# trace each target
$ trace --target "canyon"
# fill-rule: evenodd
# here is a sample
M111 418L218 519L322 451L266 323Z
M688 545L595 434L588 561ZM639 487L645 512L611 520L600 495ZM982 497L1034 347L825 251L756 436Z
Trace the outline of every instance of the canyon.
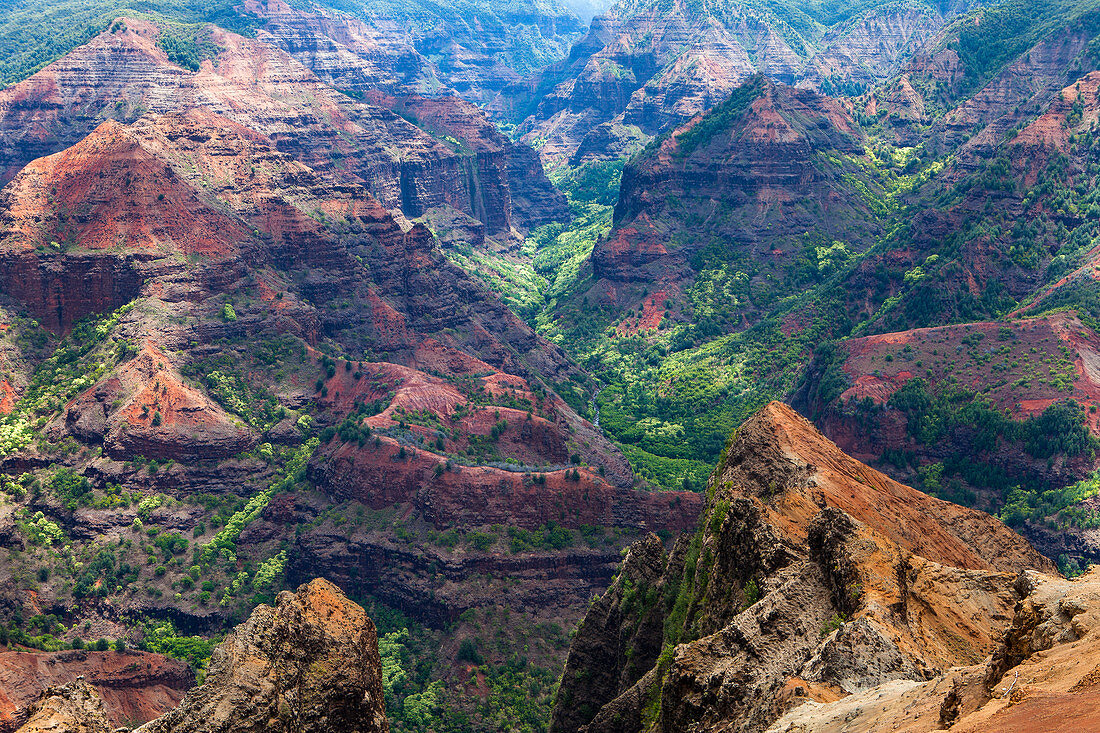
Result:
M1094 712L1093 623L1100 544L1097 249L1098 10L1090 4L824 3L621 1L614 4L349 2L156 3L143 11L51 0L36 24L20 7L0 32L0 464L0 728L98 730L633 731L1023 730L1036 719L1069 730Z

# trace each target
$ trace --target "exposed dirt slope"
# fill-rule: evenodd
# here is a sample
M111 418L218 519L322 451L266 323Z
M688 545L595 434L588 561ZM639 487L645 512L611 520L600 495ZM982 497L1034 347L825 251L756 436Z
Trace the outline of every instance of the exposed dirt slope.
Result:
M194 674L185 663L156 654L136 651L125 652L73 650L62 652L16 651L0 652L0 729L10 733L29 718L31 705L46 688L69 684L81 677L94 688L103 701L106 715L115 726L131 721L148 721L175 707L194 682Z

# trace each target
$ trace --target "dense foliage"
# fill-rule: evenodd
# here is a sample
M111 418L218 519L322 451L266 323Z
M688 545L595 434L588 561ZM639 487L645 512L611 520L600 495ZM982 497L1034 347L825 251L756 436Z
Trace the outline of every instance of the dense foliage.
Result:
M172 22L189 23L212 23L240 33L252 33L253 21L234 10L235 3L225 0L160 0L156 2L117 0L47 0L30 2L26 0L0 0L0 87L8 86L26 77L107 29L115 19L124 16L150 17ZM196 68L200 54L194 50L194 31L185 31L166 43L165 47L173 61L189 68Z

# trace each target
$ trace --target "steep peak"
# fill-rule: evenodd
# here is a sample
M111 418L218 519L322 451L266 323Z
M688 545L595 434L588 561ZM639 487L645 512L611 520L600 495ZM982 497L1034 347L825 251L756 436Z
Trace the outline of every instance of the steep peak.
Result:
M108 49L113 53L138 53L159 64L170 64L167 53L157 43L162 31L157 24L147 19L123 16L114 19L104 31L78 50L83 56L92 53L98 54Z
M708 160L716 156L728 157L733 154L748 158L761 157L761 146L813 143L814 148L828 147L855 152L860 151L863 135L844 105L836 100L810 90L796 88L777 82L762 74L754 74L736 88L724 102L694 117L672 132L658 147L658 158L664 163L678 158Z
M241 243L249 238L249 232L222 213L204 204L194 190L172 172L170 166L142 144L125 126L114 120L106 120L75 146L29 163L4 190L2 203L7 212L7 243L23 249L45 248L49 250L77 249L215 256L233 255Z
M967 569L1014 571L1030 568L1053 572L1053 565L998 520L986 514L934 498L894 480L844 453L802 416L782 403L770 402L739 428L712 480L716 501L737 496L751 496L765 505L771 521L799 544L805 543L811 523L821 510L830 507L840 509L911 553L939 563Z

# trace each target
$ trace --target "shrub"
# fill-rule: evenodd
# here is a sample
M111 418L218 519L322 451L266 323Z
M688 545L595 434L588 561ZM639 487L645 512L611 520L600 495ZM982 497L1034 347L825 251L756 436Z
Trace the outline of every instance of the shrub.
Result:
M457 660L461 662L468 662L475 665L480 665L484 663L484 659L478 650L476 641L471 638L465 638L460 644L457 656Z

